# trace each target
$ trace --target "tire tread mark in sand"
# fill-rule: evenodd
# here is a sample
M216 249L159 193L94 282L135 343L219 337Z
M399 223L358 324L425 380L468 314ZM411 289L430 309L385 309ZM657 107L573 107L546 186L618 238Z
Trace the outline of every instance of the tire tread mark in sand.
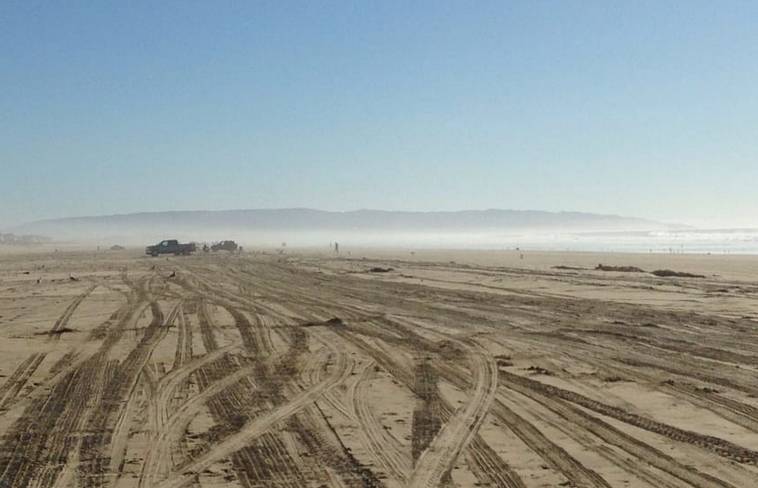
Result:
M495 469L497 472L490 472L487 481L491 480L500 484L496 486L520 486L519 482L511 481L520 479L495 452L485 442L481 441L472 444L472 449L478 450L480 455L475 459L483 460L482 470ZM289 310L298 310L294 315L288 314L302 321L301 317L308 317L312 320L323 320L323 317L313 316L312 311L324 309L322 315L326 317L333 316L331 311L334 307L332 303L328 304L308 299L307 304L302 307L300 305L306 295L298 293L296 297L287 296L286 300ZM400 367L395 367L391 358L385 356L382 366L388 371L412 390L413 386L412 377ZM384 352L374 351L378 354L384 354ZM370 358L372 353L368 352ZM480 439L477 435L476 439Z
M510 385L517 384L535 391L576 404L588 409L634 426L660 435L676 441L692 444L711 451L721 456L741 463L758 464L758 452L736 445L723 439L677 428L591 399L580 394L510 373L503 373L503 377Z
M502 402L497 401L493 407L492 412L497 418L510 427L512 431L533 449L560 471L574 484L578 486L608 486L607 482L594 472L585 468L559 447L551 442L534 427L505 406ZM451 378L459 376L455 382L459 387L466 383L466 378L460 377L458 371L451 368L443 368L448 370L446 377Z
M68 456L76 440L69 434L79 429L89 399L99 395L95 388L102 383L108 369L99 364L97 368L79 368L69 373L56 384L49 397L32 403L30 408L34 408L34 415L25 416L17 421L13 429L5 438L5 444L15 445L13 451L7 459L4 451L0 463L0 481L5 481L11 486L30 486L36 483L45 486L50 486L66 463ZM93 362L101 363L102 359Z
M519 428L518 433L534 445L550 463L577 486L590 486L605 487L610 486L597 473L585 467L565 451L553 443L531 425L523 429L515 424L514 431ZM384 369L411 389L413 388L412 380L408 378L407 372L398 365L394 364L393 360L380 350L369 345L362 340L349 334L342 332L335 328L346 340L352 342L369 356L374 358ZM408 333L407 327L402 327L403 331L402 336L406 337L406 344L400 344L404 347L408 347L407 341L411 341L413 346L418 346L413 350L424 350L429 340L418 340L420 337ZM302 296L289 293L288 298L288 304L294 300L297 304ZM489 447L484 441L472 443L471 448L475 449L484 446ZM511 412L502 405L497 405L496 409L500 410L501 416ZM465 379L456 383L459 388L466 388L469 380ZM499 459L497 455L489 449L490 458ZM350 293L346 288L338 288L339 292ZM327 304L333 310L334 304ZM507 466L501 459L501 466ZM356 282L359 287L364 285ZM308 306L314 305L309 301ZM446 307L445 311L449 312ZM510 417L512 421L514 417Z
M218 348L218 344L215 338L215 334L213 333L213 329L215 326L210 315L207 302L204 300L199 304L198 319L200 327L202 340L206 351L210 352Z
M354 415L360 426L359 435L360 433L365 448L369 451L378 464L383 467L385 471L401 485L405 484L411 469L410 461L405 459L401 447L394 438L388 435L382 427L370 407L367 395L373 373L373 368L365 368L358 378L352 404Z
M48 332L49 340L59 340L61 333L67 326L74 313L85 299L99 286L95 284L90 286L87 290L75 298L67 307L61 316L56 321L50 331Z
M625 364L619 366L612 362L600 360L594 360L594 366L609 376L627 377L643 384L650 384L660 391L670 394L689 402L699 407L704 408L729 421L754 432L758 432L758 408L727 397L710 390L699 388L690 383L670 380L660 382L658 378ZM582 358L570 354L569 356L581 362Z
M693 402L711 410L726 419L730 421L754 432L758 432L758 408L732 399L714 392L705 392L691 384L682 384L676 383L670 387L671 390L678 392L687 397L691 397Z
M414 374L415 378L415 391L418 398L416 407L413 412L412 427L412 457L415 464L442 427L442 421L440 417L441 403L438 387L438 378L435 370L431 368L426 359L416 361Z
M549 308L555 308L555 304L559 304L566 303L566 300L553 300L553 305L545 303L544 302L545 308L551 309ZM536 299L531 298L528 300L535 300L535 303L528 303L524 302L525 305L534 305L533 309L534 308L539 308L538 306L544 303L536 303ZM596 304L601 302L595 302L583 301L577 304L580 306L583 307L587 306L584 304L586 303L590 305ZM576 312L579 310L576 306L571 306L572 311ZM683 317L687 317L689 316L681 315ZM634 309L639 308L638 306Z
M461 340L460 345L466 348L472 365L471 369L474 387L470 400L465 407L457 410L439 432L418 460L414 471L407 486L414 488L420 487L429 488L438 486L446 475L450 472L462 451L474 438L494 400L498 384L498 367L488 351L474 342L464 344Z
M611 488L609 484L598 474L581 463L562 448L550 440L535 427L510 409L497 399L490 410L492 414L552 467L565 476L573 486L582 487ZM475 452L472 461L481 461L475 474L484 470L490 479L498 480L504 486L520 486L524 483L519 477L478 435L470 447ZM428 339L421 337L400 324L392 323L391 328L404 339L395 345L401 346L412 343L417 351L436 347ZM439 374L459 388L464 390L470 386L468 375L464 374L457 368L452 367L446 363L442 363ZM492 464L484 461L487 460L500 459L500 468L496 470L488 469ZM362 328L361 333L370 333L366 328ZM443 415L449 415L449 408ZM485 446L490 449L480 451Z
M666 372L677 375L695 379L703 382L730 388L747 393L754 396L758 396L758 387L739 383L728 377L712 374L704 373L691 367L688 368L684 365L672 364L668 357L666 361L658 361L642 360L638 358L633 358L621 357L616 359L623 364L637 368L649 368Z
M179 331L174 361L171 372L183 370L185 365L193 359L193 333L191 323L183 307L179 319ZM190 394L190 385L188 381L181 381L176 389L178 394L177 397L168 397L167 403L173 410L184 401L186 401ZM175 445L173 444L168 445L173 448L173 456L179 460L184 460L188 457L186 440L181 438L181 442ZM192 311L196 310L196 301L190 303Z
M477 463L476 475L478 473L479 483L492 483L496 486L506 488L519 488L523 487L523 482L515 471L477 434L468 448L475 453L471 459ZM335 328L334 331L344 339L355 346L393 376L398 381L415 393L415 378L404 369L382 350L351 334L352 324L347 329ZM449 419L453 411L451 407L442 401L440 415L443 420ZM458 381L457 386L464 390L469 387L468 380ZM576 485L580 486L600 486L607 487L607 485ZM368 329L362 329L361 333L367 333ZM415 348L416 352L424 349Z
M267 400L272 392L271 388L277 389L268 378L265 365L255 359L251 362L245 361L240 365L227 357L197 370L195 377L201 391L205 391L230 371L248 366L255 373L256 382L255 389L250 381L241 381L220 392L208 401L208 407L215 421L226 429L241 428L251 415L263 414L272 407L271 403ZM306 483L305 479L299 467L288 454L285 445L279 437L270 433L266 433L230 455L233 467L239 481L244 487L263 486L276 480L277 486L296 488ZM202 336L205 347L209 353L218 349L212 320L205 299L201 304L198 316ZM233 316L243 338L243 348L255 357L259 342L255 340L249 321L241 312L234 312ZM211 296L210 301L214 301L222 306L229 304L225 301L217 301L215 296ZM263 394L259 393L257 388L262 388ZM212 444L210 450L215 448Z
M696 356L713 360L729 362L737 364L744 364L754 366L758 366L758 359L755 355L742 353L706 346L702 346L692 342L677 339L665 338L654 339L649 337L639 335L625 334L614 331L591 329L568 329L553 331L556 333L568 332L575 334L597 335L611 337L622 342L630 342L642 344L668 351L679 353L684 352Z
M167 466L168 446L180 439L190 421L197 415L207 402L217 395L232 387L243 379L248 379L255 369L251 365L226 375L211 383L200 393L193 396L177 407L173 414L167 419L166 423L158 433L157 438L153 440L144 456L145 460L140 478L140 486L151 486L157 482L156 478L159 470L166 466L169 473L174 466Z
M315 454L319 460L333 471L337 477L337 485L349 488L380 488L385 486L374 473L360 463L342 441L317 402L314 402L313 406L305 408L302 412L295 415L290 423L298 432L298 438L307 451ZM327 474L331 482L331 476Z
M29 379L36 371L46 356L46 353L33 353L19 365L3 385L0 389L0 411L14 401Z
M239 331L245 349L252 352L260 352L263 348L263 342L259 334L256 334L248 317L238 309L227 304L224 304L223 307L233 318L238 331Z
M592 433L573 424L549 410L529 407L528 416L539 422L549 426L562 433L585 449L589 449L608 462L632 475L639 480L643 481L646 485L658 488L681 488L681 480L673 477L646 463L641 463L638 458L631 456L627 452L605 443L599 443L596 437ZM498 401L514 404L520 404L524 399L503 387L498 397Z
M576 487L610 488L609 484L594 471L586 467L562 448L551 441L537 429L497 400L492 407L491 413L556 470L563 474ZM352 343L412 390L414 384L411 377L390 357L347 331L336 330L344 339ZM492 460L497 459L499 469L497 471L489 470L487 474L489 479L501 479L500 473L508 473L511 478L519 479L518 475L489 446L481 437L476 436L470 449L482 449L475 458ZM457 369L451 367L440 369L440 375L459 388L464 390L469 387L469 378ZM413 342L415 334L408 332L403 332L406 337L405 342ZM492 463L479 465L486 471ZM443 404L448 416L452 410ZM503 486L510 486L504 481Z
M180 368L182 365L192 357L192 333L183 309L178 316L177 324L178 322L178 334L174 362L171 370Z
M530 383L520 381L516 375L506 373L501 379L504 386L528 397L544 406L566 420L584 428L605 442L616 446L647 463L697 488L736 488L731 484L707 474L698 471L694 468L682 465L676 460L657 449L619 430L600 419L592 416L566 401L549 393L543 386L548 386L538 382Z
M158 488L178 488L192 481L195 475L219 460L239 452L253 440L267 433L269 429L278 423L285 420L315 401L326 391L345 381L351 370L348 362L343 354L337 353L337 362L329 377L322 382L296 395L285 404L280 405L265 413L245 423L239 431L227 437L217 444L208 452L181 468L180 472L158 485Z
M231 345L224 348L211 351L207 354L188 362L159 379L147 381L149 390L147 410L148 414L148 423L152 436L144 456L143 473L140 483L142 483L146 473L149 473L149 479L154 479L157 459L161 459L164 454L163 450L167 450L172 445L166 445L166 430L171 420L176 414L184 409L186 404L198 397L207 397L206 391L187 400L173 408L173 414L169 414L170 404L176 389L191 375L197 370L209 363L220 360L224 360L227 354L236 350L241 346ZM114 442L113 456L111 460L112 470L115 463L119 464L123 459L123 448L115 449L116 443ZM143 378L148 378L150 369L144 367Z
M438 373L426 359L417 362L415 373L416 381L415 391L420 400L420 405L414 412L412 442L413 459L414 463L427 447L444 423L448 422L451 416L450 411L443 408L438 387ZM467 450L465 455L469 466L481 485L502 488L525 488L524 483L515 471L502 460L484 441L480 436L476 436L471 443L471 448ZM449 483L449 477L442 484Z
M82 486L102 486L104 482L103 476L107 473L111 463L112 451L106 447L112 445L120 446L125 444L122 438L127 436L131 421L126 417L134 411L128 408L130 399L137 389L140 376L154 349L166 336L170 326L176 319L181 310L181 301L176 304L166 319L158 303L154 300L150 303L152 319L140 341L119 366L116 374L105 386L103 394L87 427L88 431L92 433L82 445L79 469Z
M699 374L666 364L654 365L648 362L635 360L625 357L616 357L611 361L594 358L590 363L586 360L586 353L591 355L595 352L595 347L586 343L576 344L571 353L564 353L570 358L600 370L607 376L617 376L621 378L631 378L640 383L653 385L657 389L668 394L674 395L699 407L707 409L727 420L754 432L758 432L758 408L719 394L715 391L698 388L689 381L693 379L717 386L723 386L745 392L750 393L751 388L744 388L732 381L704 374ZM668 381L660 382L659 376L642 371L638 368L648 368L653 369L658 373L665 371L687 379L684 381ZM560 347L550 348L557 352L561 351Z
M471 470L480 481L481 486L490 486L500 488L526 488L525 483L515 471L507 464L503 460L495 451L490 448L480 436L477 436L472 440L470 448L466 451L466 458Z
M295 377L299 369L300 356L308 352L308 334L301 328L290 323L300 321L289 315L280 315L280 310L274 309L260 308L246 297L238 297L230 292L215 294L221 288L195 275L204 288L209 301L214 302L226 309L235 317L235 322L246 345L249 353L256 354L270 355L274 352L271 340L271 328L267 326L268 318L277 317L287 326L278 325L277 330L288 345L288 351L283 357L270 380L265 379L272 374L263 368L255 378L261 379L262 390L275 405L288 401L280 390L287 385L280 379ZM334 447L327 452L314 448L316 455L307 468L321 477L327 471L330 476L339 473L342 482L348 486L380 486L381 484L370 472L360 465L344 447L336 436L327 419L319 420L318 416L306 416L296 415L288 420L288 430L294 433L304 445L315 445L316 439ZM206 310L205 317L200 317L204 343L210 344L214 338L206 332L212 327ZM244 316L241 318L233 312L238 306L255 316L256 322L254 329L249 329L253 325ZM281 442L278 435L265 434L254 443L275 443L274 448ZM286 453L282 445L274 449L278 452ZM328 466L332 471L324 470L324 466Z
M88 414L89 402L96 401L102 393L102 387L110 370L106 357L108 352L119 339L127 325L134 322L147 302L143 300L140 290L135 288L126 303L107 321L98 328L98 336L105 335L98 352L69 370L62 363L52 369L61 368L60 375L52 385L49 393L33 400L11 427L3 436L0 448L0 481L5 482L10 486L30 486L33 482L44 485L52 483L66 464L68 457L77 442L70 434L82 428Z
M318 453L318 457L332 470L327 473L332 484L343 487L379 488L384 485L374 472L360 462L345 445L318 402L314 402L314 406L293 418L305 426L299 429L295 427L303 444L312 452ZM326 362L318 359L321 353L311 355L308 362L302 369L302 376L306 384L320 383L324 378ZM321 400L339 411L348 419L356 423L360 423L354 408L345 407L342 401L338 399L335 388L324 393ZM352 372L358 376L358 380L351 383L346 394L347 404L353 407L355 403L356 390L361 378L374 363L370 362Z
M500 402L493 404L493 412L497 412L497 418L506 425L518 436L545 459L552 467L560 472L575 486L588 487L610 487L608 483L594 471L586 467L562 448L551 441L532 425L528 424ZM397 324L392 321L383 320L379 328L383 331L388 327L403 339L399 341L390 342L399 347L408 348L416 352L422 350L437 349L433 342L413 332L405 324ZM407 378L406 372L398 365L394 364L392 358L388 357L381 351L371 346L361 339L346 333L342 337L353 343L370 357L372 357L387 371L412 389L412 385ZM459 388L468 388L468 376L451 376L447 368L442 374ZM487 446L492 457L499 458L484 441L472 443L471 449L475 449L479 446ZM364 328L358 331L363 334L376 335ZM290 295L291 301L299 299L300 295ZM384 339L387 334L377 331L379 337ZM350 323L349 329L351 333L354 325ZM479 309L482 301L477 301L477 306ZM464 314L461 318L471 318ZM376 318L372 317L370 322L374 322ZM444 312L450 312L446 307ZM432 310L438 310L437 306ZM391 337L386 339L392 341Z

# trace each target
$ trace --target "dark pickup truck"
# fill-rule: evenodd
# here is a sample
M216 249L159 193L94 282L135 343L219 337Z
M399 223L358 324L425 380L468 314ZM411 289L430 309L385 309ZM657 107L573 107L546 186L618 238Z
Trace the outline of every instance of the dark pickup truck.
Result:
M233 252L237 251L239 247L235 241L229 240L225 240L220 242L213 244L210 249L214 252L221 251L226 251Z
M196 251L196 245L193 243L182 244L175 240L165 240L157 244L146 247L145 254L153 256L157 256L161 254L188 255Z

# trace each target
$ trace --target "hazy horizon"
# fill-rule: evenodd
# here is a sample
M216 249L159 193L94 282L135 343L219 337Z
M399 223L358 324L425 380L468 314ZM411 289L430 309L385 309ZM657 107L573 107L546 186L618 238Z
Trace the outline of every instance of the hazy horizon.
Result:
M349 212L329 212L312 209L260 209L252 210L156 212L48 220L7 229L19 235L46 236L58 244L75 244L108 248L114 244L140 247L169 238L201 243L232 239L249 248L279 248L283 242L294 248L327 248L328 243L339 242L346 251L358 248L446 249L553 250L622 252L758 254L758 229L704 230L641 219L584 213L499 210L443 212L403 212L364 210Z
M453 2L383 2L375 4L277 2L230 5L177 3L33 5L27 2L5 2L0 8L0 45L4 53L0 98L0 228L48 218L189 209L272 208L304 207L340 211L362 208L429 211L497 208L613 214L704 227L758 227L758 203L751 183L758 178L758 118L757 3L641 2L612 4L592 1L578 3L480 2L475 5Z

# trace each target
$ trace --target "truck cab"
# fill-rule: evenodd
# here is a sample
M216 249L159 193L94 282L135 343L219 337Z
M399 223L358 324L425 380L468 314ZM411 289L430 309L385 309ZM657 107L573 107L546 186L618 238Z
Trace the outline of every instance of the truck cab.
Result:
M145 253L154 257L162 254L188 255L195 251L195 243L183 244L179 243L177 239L170 239L168 240L164 240L157 244L147 247Z

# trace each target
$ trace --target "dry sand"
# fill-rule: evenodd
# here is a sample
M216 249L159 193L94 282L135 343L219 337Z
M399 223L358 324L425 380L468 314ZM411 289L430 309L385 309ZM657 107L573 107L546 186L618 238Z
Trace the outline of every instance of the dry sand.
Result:
M106 486L125 487L235 486L250 487L755 487L758 479L758 258L747 256L629 255L570 253L353 250L339 258L319 253L220 255L151 259L134 252L52 252L42 247L31 254L18 251L0 253L0 487ZM592 270L598 263L699 273L706 278L659 278L649 274L605 272Z

